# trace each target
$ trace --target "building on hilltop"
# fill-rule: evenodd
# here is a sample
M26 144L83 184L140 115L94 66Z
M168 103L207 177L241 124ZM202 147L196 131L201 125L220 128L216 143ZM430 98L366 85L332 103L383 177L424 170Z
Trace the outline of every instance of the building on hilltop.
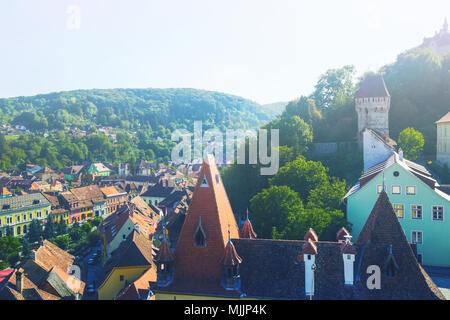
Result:
M439 32L436 32L434 36L427 38L425 37L422 44L418 48L428 48L432 50L438 54L438 55L443 56L450 52L450 35L448 23L446 18L445 18L443 26Z

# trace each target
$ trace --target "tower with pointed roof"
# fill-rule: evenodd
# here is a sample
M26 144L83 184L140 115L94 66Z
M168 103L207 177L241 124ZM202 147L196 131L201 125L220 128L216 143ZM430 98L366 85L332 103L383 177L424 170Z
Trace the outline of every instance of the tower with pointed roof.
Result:
M223 272L223 266L220 262L225 255L229 238L234 239L239 238L239 230L221 178L213 156L211 155L204 159L197 183L178 241L175 252L174 267L175 275L174 284L185 279L202 282L209 281L220 284Z
M389 135L389 127L388 116L390 108L390 95L383 78L382 75L376 74L370 74L365 77L360 86L355 98L356 111L358 115L358 138L360 142L362 139L362 134L366 128L375 130L381 134Z

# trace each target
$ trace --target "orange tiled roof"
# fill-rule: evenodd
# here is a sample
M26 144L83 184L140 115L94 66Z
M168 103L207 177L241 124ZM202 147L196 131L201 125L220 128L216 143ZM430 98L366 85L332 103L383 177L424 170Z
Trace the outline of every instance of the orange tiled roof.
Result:
M101 188L101 190L105 196L110 196L117 195L123 192L119 192L114 186L108 186L110 187L105 187Z
M1 189L0 187L0 195L6 196L7 195L12 195L12 194L6 187L2 187Z
M450 122L450 112L447 113L447 114L442 117L442 118L435 122L437 123L441 123Z
M228 241L228 229L232 238L239 238L239 230L233 213L221 178L215 162L214 157L210 155L204 161L188 211L185 221L182 227L180 235L175 252L175 258L174 265L175 275L174 285L182 278L215 278L219 283L222 273L222 266L219 262L225 253L225 248ZM198 247L194 245L194 234L199 224L200 216L202 223L202 227L206 235L206 247ZM208 182L208 187L201 187L202 181L205 176Z

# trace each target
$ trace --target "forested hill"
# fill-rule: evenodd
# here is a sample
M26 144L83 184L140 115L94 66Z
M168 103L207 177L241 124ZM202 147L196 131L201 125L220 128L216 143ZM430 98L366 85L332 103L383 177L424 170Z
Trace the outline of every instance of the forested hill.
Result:
M111 126L126 129L138 129L149 125L155 131L160 125L169 130L186 127L191 131L193 121L202 120L204 128L215 127L223 130L227 128L255 128L276 117L269 109L263 108L257 103L240 97L218 92L193 89L93 89L91 90L79 90L37 95L35 96L0 99L0 124L7 124L22 125L33 131L44 131L48 129L61 129L69 125L96 125Z

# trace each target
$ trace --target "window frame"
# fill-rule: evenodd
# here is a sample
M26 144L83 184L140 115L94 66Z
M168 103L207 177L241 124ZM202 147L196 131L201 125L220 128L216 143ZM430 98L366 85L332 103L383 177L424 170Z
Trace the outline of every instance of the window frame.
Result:
M422 245L424 242L424 240L423 231L419 230L411 230L411 243L418 244ZM421 240L420 244L419 242L414 242L414 240L415 240L413 235L414 235L415 232L416 234L416 238L419 232L421 235Z
M405 216L405 208L404 204L403 204L395 203L397 204L393 204L393 208L395 213L397 217L398 218L399 218L403 219ZM396 209L400 209L395 207L396 206L402 206L402 216L400 217L397 212Z
M411 209L411 219L416 220L423 220L423 205L416 204L412 204L410 205ZM420 208L421 213L420 218L414 217L413 216L413 206L419 207L420 206L421 210ZM417 211L417 208L416 209Z
M391 185L391 194L394 195L401 195L402 187L399 185ZM394 193L394 187L398 187L399 189L399 193Z
M442 205L432 205L431 212L431 220L434 221L442 221L442 222L444 221L444 217L445 213L444 206ZM442 219L434 219L434 213L433 211L434 207L441 207L442 209Z
M405 191L406 195L417 195L417 186L415 185L409 185L411 186L406 186ZM412 188L410 187L414 188L414 193L408 193L408 188Z

